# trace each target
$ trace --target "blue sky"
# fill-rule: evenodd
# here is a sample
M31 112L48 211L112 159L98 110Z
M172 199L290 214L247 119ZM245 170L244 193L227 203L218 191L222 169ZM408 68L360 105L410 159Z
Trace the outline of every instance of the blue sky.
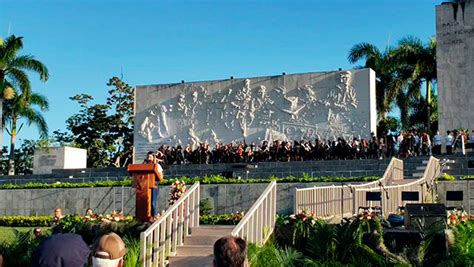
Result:
M426 41L435 34L435 6L442 2L425 0L410 1L406 0L390 1L386 0L356 1L329 0L321 1L255 1L251 0L201 1L102 1L0 0L0 36L5 38L9 33L24 37L24 53L33 55L48 66L51 79L46 83L40 83L36 75L30 75L34 90L47 96L50 102L50 110L45 115L51 132L57 129L65 130L65 120L79 110L78 106L67 98L76 94L85 93L92 95L99 102L104 101L107 95L106 81L113 76L119 76L122 68L124 80L132 85L154 84L187 81L222 79L232 76L241 77L333 70L352 67L347 60L348 51L356 43L369 42L383 48L407 35L414 35ZM22 129L19 139L38 139L36 127ZM9 144L8 137L4 134L3 146Z

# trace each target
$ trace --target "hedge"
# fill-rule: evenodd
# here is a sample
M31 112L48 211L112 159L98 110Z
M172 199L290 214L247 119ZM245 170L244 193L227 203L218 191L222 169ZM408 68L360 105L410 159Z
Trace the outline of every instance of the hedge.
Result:
M15 227L46 227L50 226L53 218L52 216L0 216L0 226Z
M51 216L0 216L0 226L13 227L50 227L53 217ZM211 225L236 225L240 221L241 217L234 214L223 214L219 215L200 215L200 224ZM81 216L66 216L63 220L61 224L64 228L70 230L75 227L76 224L84 224L83 220Z
M219 175L213 176L197 177L193 178L185 177L169 179L164 180L160 185L171 185L175 180L180 180L188 184L192 184L198 180L201 184L234 184L257 183L267 183L272 180L276 180L279 183L315 182L339 183L362 182L367 182L374 181L381 178L376 176L354 177L311 177L305 173L302 177L289 176L284 178L271 177L267 179L241 179L227 178ZM81 183L64 183L58 182L50 184L51 183L28 183L19 185L15 184L8 184L0 185L0 189L43 189L66 188L104 187L123 186L132 186L132 181L129 177L119 181L104 181ZM444 174L437 179L447 181L456 180L455 176ZM474 175L469 175L458 178L460 180L474 180Z
M308 175L304 175L301 177L296 177L290 176L283 178L272 177L268 179L239 179L227 178L217 175L213 176L197 177L193 178L185 177L169 179L164 180L160 185L169 185L178 180L184 181L187 184L192 184L198 180L201 184L232 184L255 183L267 183L272 180L275 180L279 183L302 182L331 182L335 183L346 182L364 182L378 180L380 177L373 176L359 177L311 177ZM103 181L83 183L64 183L58 182L50 184L46 183L28 183L20 185L14 184L9 184L1 185L0 189L40 189L63 188L103 187L122 186L132 186L132 181L129 177L121 181Z

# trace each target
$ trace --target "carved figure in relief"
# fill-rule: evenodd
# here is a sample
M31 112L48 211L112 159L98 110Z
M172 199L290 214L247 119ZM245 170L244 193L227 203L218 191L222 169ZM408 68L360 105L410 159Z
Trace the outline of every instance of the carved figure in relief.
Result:
M333 101L334 105L345 110L348 110L350 105L356 109L358 105L355 89L352 85L352 74L349 70L339 73L338 85L336 83L336 88L329 93L328 97Z
M291 119L293 120L297 120L298 118L298 113L307 105L298 106L298 102L299 98L295 96L291 96L289 97L285 95L283 95L284 99L286 99L289 103L290 101L290 105L289 109L280 109L283 111L291 115Z
M167 120L167 116L166 114L168 111L167 107L165 105L161 105L161 109L160 107L161 113L161 119L164 130L164 131L168 136L169 130Z
M298 89L298 93L303 102L305 102L308 104L313 104L317 102L317 96L315 91L311 85L304 85L303 87L299 87Z
M239 123L242 133L243 137L246 137L248 133L248 129L252 123L255 118L255 114L256 110L255 105L255 101L252 97L252 90L250 84L250 80L246 79L243 86L242 90L238 91L235 96L233 101L231 101L231 105L233 106L236 111L236 115L235 118Z
M148 116L146 116L140 126L139 135L146 139L150 144L154 140L156 135L159 138L167 137L169 135L168 128L166 120L166 113L162 109L164 106L159 107L156 105L148 111ZM157 112L160 110L160 113ZM164 117L161 116L165 115Z
M184 116L188 116L188 107L186 103L186 97L184 93L181 93L178 97L178 110L182 112L183 112Z
M199 137L196 134L194 130L194 124L191 124L191 126L188 131L189 138L192 149L193 149L197 148L200 142L200 141Z

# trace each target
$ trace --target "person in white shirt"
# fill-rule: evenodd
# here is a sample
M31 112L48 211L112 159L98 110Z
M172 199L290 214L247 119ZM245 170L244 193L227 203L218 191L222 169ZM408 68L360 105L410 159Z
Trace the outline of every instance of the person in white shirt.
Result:
M442 137L439 132L439 129L436 133L436 134L433 139L434 143L433 152L437 155L441 154Z
M414 134L415 145L414 148L414 155L416 156L420 155L421 142L421 138L419 133L415 131Z
M452 151L453 139L454 139L451 133L451 131L447 131L447 135L445 139L446 141L446 147L447 153L448 155L452 155Z

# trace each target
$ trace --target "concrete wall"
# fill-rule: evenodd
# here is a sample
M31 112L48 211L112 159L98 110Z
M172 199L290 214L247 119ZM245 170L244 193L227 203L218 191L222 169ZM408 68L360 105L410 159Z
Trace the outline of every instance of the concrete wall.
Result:
M88 207L99 213L108 213L115 209L121 209L122 187L109 187L106 188L47 189L17 190L0 190L0 216L11 215L52 215L55 208L59 207L63 209L65 214L83 214ZM201 185L201 199L209 199L214 209L213 212L219 214L248 210L266 188L267 184L223 184L219 185ZM438 182L438 194L440 201L448 206L460 206L462 203L445 203L446 190L462 190L464 194L464 208L474 215L474 181L456 181L454 182ZM293 212L293 195L296 187L301 188L316 186L329 185L333 183L279 183L277 186L278 194L277 212L287 214ZM133 188L127 187L123 189L123 205L125 214L135 214L135 192ZM169 186L160 186L158 201L160 210L166 210L168 206L168 200Z
M375 73L369 69L353 70L283 75L260 77L158 85L137 86L135 101L135 130L134 135L135 155L134 162L141 162L149 150L154 151L162 144L196 145L206 141L212 146L219 142L225 143L246 141L259 143L263 140L292 140L341 137L350 138L354 136L370 137L370 132L376 132Z
M474 0L468 0L461 3L448 3L436 6L436 28L437 50L437 69L438 89L439 95L438 99L439 121L439 128L444 135L448 129L449 130L462 127L470 129L474 129L474 80L473 76L474 70Z
M63 209L65 214L83 214L88 207L99 213L108 213L115 209L121 209L122 187L113 188L88 188L66 189L44 189L22 190L0 190L0 216L9 215L52 215L55 208L59 207ZM267 184L232 184L210 185L201 185L201 199L209 199L213 208L213 212L219 214L248 210L266 188ZM441 201L445 204L445 192L449 190L462 190L464 194L464 208L474 215L474 181L457 181L453 182L438 182L438 194ZM325 185L329 185L332 183L279 183L277 187L278 193L277 212L287 214L293 212L293 195L295 187L302 188ZM135 208L135 193L133 188L127 187L123 189L123 205L125 214L134 214ZM169 186L160 186L159 191L159 210L164 210L168 208ZM449 206L461 205L459 203L446 203Z
M467 180L463 181L439 181L437 185L439 201L447 206L463 206L463 208L471 214L474 214L474 180ZM463 191L463 202L452 201L446 202L446 191Z
M0 216L11 215L22 215L26 216L39 215L53 215L54 208L58 207L62 208L65 214L84 214L87 208L91 208L98 213L107 213L117 209L121 209L122 187L112 187L108 188L85 188L63 189L41 189L19 190L0 190ZM265 189L268 184L232 184L210 185L201 185L201 199L209 199L213 207L213 212L218 214L235 212L236 211L247 211ZM277 210L281 213L291 213L293 208L293 193L295 187L302 188L319 185L329 185L329 183L286 183L284 184L278 184L278 197ZM134 214L135 210L135 192L133 188L127 187L123 189L124 214ZM168 209L169 186L160 186L158 201L160 211Z
M49 147L51 148L36 149L34 154L33 161L33 174L51 174L53 169L72 169L87 168L87 150L78 148L68 147Z

